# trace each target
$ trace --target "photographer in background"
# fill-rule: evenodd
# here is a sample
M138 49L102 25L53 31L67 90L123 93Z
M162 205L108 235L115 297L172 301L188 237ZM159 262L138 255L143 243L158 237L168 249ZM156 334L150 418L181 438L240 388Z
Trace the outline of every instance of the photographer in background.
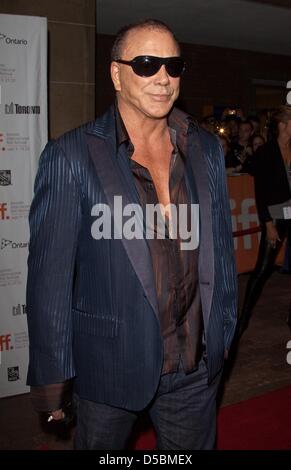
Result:
M270 124L270 130L271 140L258 149L255 156L254 175L257 211L261 223L262 231L257 262L248 282L244 301L237 331L240 337L247 328L251 314L260 296L266 282L272 273L277 255L286 237L289 247L291 243L291 106L283 105L273 112ZM291 309L286 322L291 326Z

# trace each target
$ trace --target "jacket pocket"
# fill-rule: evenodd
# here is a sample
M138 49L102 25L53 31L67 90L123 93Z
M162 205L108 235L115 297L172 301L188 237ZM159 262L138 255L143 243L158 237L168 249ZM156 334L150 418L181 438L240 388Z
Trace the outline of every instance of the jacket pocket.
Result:
M72 315L74 331L75 331L81 334L94 336L109 337L113 338L118 335L119 328L121 321L117 318L111 316L105 315L97 315L76 309L72 309Z

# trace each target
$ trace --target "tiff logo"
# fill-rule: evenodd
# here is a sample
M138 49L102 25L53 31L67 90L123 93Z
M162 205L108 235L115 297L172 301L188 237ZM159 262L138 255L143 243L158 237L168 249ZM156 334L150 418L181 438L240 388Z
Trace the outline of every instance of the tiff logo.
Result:
M24 304L18 304L17 306L13 306L12 308L12 312L13 316L17 316L22 314L26 314L26 305Z
M5 104L5 114L7 114L11 115L16 113L17 114L40 114L40 106L36 105L22 105L15 103L11 102L10 104Z
M230 205L232 213L232 227L233 232L240 230L247 230L259 224L257 212L255 210L255 202L253 198L247 198L242 200L239 207L237 207L237 203L234 199L230 199ZM252 235L243 235L243 246L245 250L252 250ZM234 238L234 246L236 250L238 246L238 238ZM236 211L239 213L234 213L232 212Z
M9 216L7 214L8 209L7 207L7 203L2 203L4 202L0 203L0 220L5 220L9 219Z
M0 350L2 353L5 349L5 351L9 351L11 349L10 345L11 341L11 334L7 334L5 335L0 335Z

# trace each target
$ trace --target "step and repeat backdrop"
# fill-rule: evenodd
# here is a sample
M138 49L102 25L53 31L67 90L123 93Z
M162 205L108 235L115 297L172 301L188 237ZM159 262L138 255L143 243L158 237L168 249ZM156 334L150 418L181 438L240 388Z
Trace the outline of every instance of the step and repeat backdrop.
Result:
M26 379L28 356L28 342L25 293L26 285L28 246L29 236L28 215L33 193L33 185L39 156L47 140L47 22L46 18L0 14L0 397L27 392Z

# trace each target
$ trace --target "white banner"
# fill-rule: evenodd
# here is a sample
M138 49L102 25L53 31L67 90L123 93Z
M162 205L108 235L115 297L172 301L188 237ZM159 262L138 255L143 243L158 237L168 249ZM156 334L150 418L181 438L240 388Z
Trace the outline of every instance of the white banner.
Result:
M33 193L33 184L39 156L47 140L47 22L46 18L0 14L0 189L0 364L0 397L27 392L26 379L28 359L28 340L26 316L26 293L27 260L29 236L28 215Z

